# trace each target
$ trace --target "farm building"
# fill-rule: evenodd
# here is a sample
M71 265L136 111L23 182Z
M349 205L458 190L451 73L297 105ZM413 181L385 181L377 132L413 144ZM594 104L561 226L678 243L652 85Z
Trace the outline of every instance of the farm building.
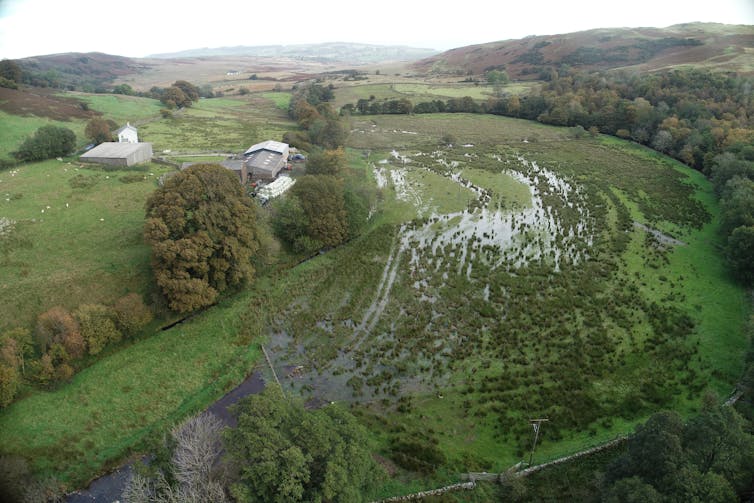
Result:
M93 148L79 157L82 162L87 162L120 166L130 166L149 161L152 157L152 143L131 143L105 142Z
M246 165L246 161L242 159L227 159L220 162L213 162L210 164L218 164L234 172L238 177L241 184L246 184L248 180L248 171ZM207 164L207 162L184 162L179 169L183 170L195 164Z
M246 161L242 159L229 159L218 163L222 166L234 172L238 176L241 183L245 185L248 180L248 170L246 165Z
M247 158L246 165L253 181L260 180L274 180L278 174L286 165L289 152L289 145L284 143L269 140L252 146L243 154Z
M118 142L125 143L138 143L138 137L137 128L128 123L114 132L118 135Z

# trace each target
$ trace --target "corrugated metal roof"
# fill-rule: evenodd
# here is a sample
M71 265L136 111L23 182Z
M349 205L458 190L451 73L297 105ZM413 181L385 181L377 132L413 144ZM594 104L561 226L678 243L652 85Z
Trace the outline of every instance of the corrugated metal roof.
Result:
M249 155L261 150L267 150L279 153L284 154L289 145L284 143L271 140L267 140L267 141L256 144L250 147L243 155Z
M135 143L105 142L95 147L84 154L81 155L82 158L121 158L126 157L132 153L148 146L151 150L151 143L143 143L145 142Z
M229 160L220 161L220 165L231 170L238 171L242 170L244 166L245 160L240 160L233 159Z

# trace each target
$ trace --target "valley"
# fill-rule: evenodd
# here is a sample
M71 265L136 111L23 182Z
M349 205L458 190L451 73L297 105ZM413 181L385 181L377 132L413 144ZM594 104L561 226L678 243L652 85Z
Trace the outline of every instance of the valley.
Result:
M534 466L630 434L655 413L669 409L690 420L703 410L707 394L719 402L740 388L750 344L751 291L726 266L724 224L728 207L705 174L628 138L489 113L370 113L357 103L467 101L487 111L496 99L538 97L544 82L519 79L494 86L444 68L454 57L451 51L444 63L382 63L352 67L347 64L228 55L152 61L139 72L114 76L109 85L127 84L137 93L181 79L212 87L218 95L166 113L164 104L152 97L58 89L20 98L27 90L0 89L0 155L9 166L0 171L0 216L11 223L0 234L0 334L17 329L35 332L40 314L58 305L72 312L84 304L114 305L121 297L137 292L155 316L139 332L71 363L72 374L58 382L38 382L28 373L14 400L0 411L0 456L27 462L29 476L69 493L121 465L158 451L173 425L204 410L253 373L317 411L336 404L355 417L384 473L363 497L370 501L456 483L467 472L501 473L532 456ZM318 147L300 140L305 129L288 114L301 92L314 84L329 88L344 131L342 183L363 199L358 232L337 246L321 246L313 254L294 250L274 232L283 203L255 204L259 245L252 282L223 294L214 305L184 314L171 311L153 276L150 247L144 241L145 204L167 175L184 161L216 162L268 139L294 138L309 158ZM138 126L141 141L151 142L157 159L132 167L85 165L75 155L35 162L14 163L11 152L41 125L62 125L74 131L79 152L88 142L84 127L95 116ZM488 501L504 494L491 485L473 490L466 501ZM531 418L547 418L533 451ZM285 174L297 180L308 175L304 163ZM538 492L546 481L529 491L533 499L549 497Z

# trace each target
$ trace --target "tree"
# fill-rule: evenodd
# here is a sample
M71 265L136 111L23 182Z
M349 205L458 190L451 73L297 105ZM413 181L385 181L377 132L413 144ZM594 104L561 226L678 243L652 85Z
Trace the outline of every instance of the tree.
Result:
M301 205L299 198L291 193L285 197L280 198L272 204L273 218L273 228L276 236L284 242L288 244L295 253L311 253L323 247L321 242L315 241L310 238L308 233L309 225L309 220Z
M735 486L743 491L754 473L754 439L746 430L747 426L745 420L731 407L714 406L704 408L701 413L691 419L684 429L683 444L689 460L704 476L711 472L722 475Z
M615 481L625 477L638 476L643 480L656 488L666 483L668 478L672 478L682 464L683 454L681 443L683 424L679 416L674 412L660 412L650 417L645 424L637 426L636 431L629 441L626 454L617 460L608 470L608 479Z
M188 419L173 429L171 433L176 445L171 460L173 467L173 474L178 484L184 488L186 492L199 493L214 482L213 477L213 467L222 450L222 445L220 433L223 427L222 421L213 414L208 412Z
M113 94L116 94L132 96L136 94L135 90L129 85L124 83L118 85L113 88Z
M310 154L306 164L306 170L308 174L338 175L342 168L346 167L346 162L345 153L342 147L332 150L315 150Z
M728 238L727 249L728 260L731 266L741 280L748 284L754 283L754 260L751 259L754 257L754 225L750 226L741 226L734 229Z
M117 325L120 330L125 336L130 337L137 333L153 319L153 313L144 303L141 296L136 293L130 293L116 301L113 308Z
M21 369L22 374L24 374L26 361L32 358L34 351L34 345L30 331L24 328L16 328L8 331L0 336L0 359L3 360L10 366Z
M51 349L54 345L59 345L63 347L70 357L78 358L83 355L84 347L84 342L80 332L79 325L70 313L61 306L56 306L39 315L34 333L34 340L40 352L44 353Z
M365 501L364 492L375 481L379 469L369 453L366 432L352 415L337 404L308 412L299 400L284 398L278 388L269 385L262 393L245 398L234 408L239 420L237 427L226 431L224 437L228 461L239 469L230 493L240 502L286 502L309 501L351 502Z
M145 239L152 247L152 263L157 283L166 297L171 309L181 312L188 312L214 303L220 293L229 288L239 286L252 279L254 271L251 260L258 247L256 232L256 215L251 201L244 193L235 175L220 165L200 164L192 166L168 179L163 187L156 190L147 201L146 210Z
M170 109L190 106L192 102L181 89L175 86L172 86L165 90L165 91L160 97L160 101Z
M743 226L750 226L754 225L754 180L739 176L735 176L728 180L724 188L721 201L721 219L722 223L721 228L724 233L729 235L734 229Z
M200 96L200 91L198 87L184 80L179 80L173 83L173 87L179 88L184 94L191 102L198 101ZM185 106L190 106L190 102L189 104Z
M94 355L99 353L104 347L110 343L119 341L122 335L115 326L114 319L114 314L111 309L103 305L95 304L85 304L80 306L74 311L74 315L79 325L82 337L86 345L89 354Z
M502 91L502 86L509 82L509 78L507 73L503 70L489 70L485 75L488 84L492 85L494 89L495 95L500 95Z
M36 131L33 136L26 139L14 154L17 159L24 161L29 161L42 160L67 155L74 150L76 143L76 138L74 133L69 129L63 127L51 126L43 126Z
M12 402L16 394L20 384L20 375L16 369L4 363L0 362L0 407L6 407Z
M112 141L112 133L109 125L107 121L99 117L95 117L88 122L84 134L96 144Z
M300 178L291 190L292 194L299 199L301 207L308 220L307 235L312 239L319 242L324 246L336 246L348 238L348 225L343 192L343 182L333 176L327 175L307 175Z
M136 471L128 481L124 490L124 501L131 503L148 503L152 502L173 503L201 503L205 502L220 503L227 501L222 483L222 478L215 466L221 452L222 444L220 433L223 427L222 422L211 413L203 413L186 420L172 429L171 434L172 455L166 468L167 474L158 468L154 477L147 477Z
M14 60L3 59L0 63L0 77L4 78L12 82L19 83L21 82L23 73L21 68Z
M634 476L635 477L625 478L620 480L610 487L604 499L605 503L660 503L662 500L662 495L651 485L643 481L640 477Z

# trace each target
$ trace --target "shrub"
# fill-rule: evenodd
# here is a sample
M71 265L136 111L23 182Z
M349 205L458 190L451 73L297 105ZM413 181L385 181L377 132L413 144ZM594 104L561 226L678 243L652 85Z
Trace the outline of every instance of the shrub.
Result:
M85 342L89 354L93 355L97 354L109 343L119 341L122 336L115 325L113 311L105 306L97 304L86 304L79 307L74 313L75 317L79 324L82 337Z
M20 382L20 377L18 371L14 368L3 363L0 363L0 407L5 407L11 403L17 392Z
M69 129L61 127L51 126L45 126L38 129L33 136L26 139L14 154L17 159L24 161L42 160L70 154L74 150L76 142L75 134Z
M130 173L119 178L119 182L120 181L127 184L140 182L145 180L145 175L138 173Z
M34 333L34 341L38 349L42 353L47 352L53 345L58 344L62 345L70 356L76 358L82 356L84 347L80 332L79 325L70 313L61 306L56 306L39 315Z
M153 319L153 313L144 303L140 295L135 293L131 293L117 300L113 308L118 327L125 336L129 337L134 335Z
M431 474L441 465L447 460L442 452L435 444L432 439L422 435L412 435L410 436L401 436L392 440L391 444L392 458L396 463L407 470L414 471L424 474Z
M18 89L18 87L17 83L4 77L0 77L0 87L2 87L12 89Z

